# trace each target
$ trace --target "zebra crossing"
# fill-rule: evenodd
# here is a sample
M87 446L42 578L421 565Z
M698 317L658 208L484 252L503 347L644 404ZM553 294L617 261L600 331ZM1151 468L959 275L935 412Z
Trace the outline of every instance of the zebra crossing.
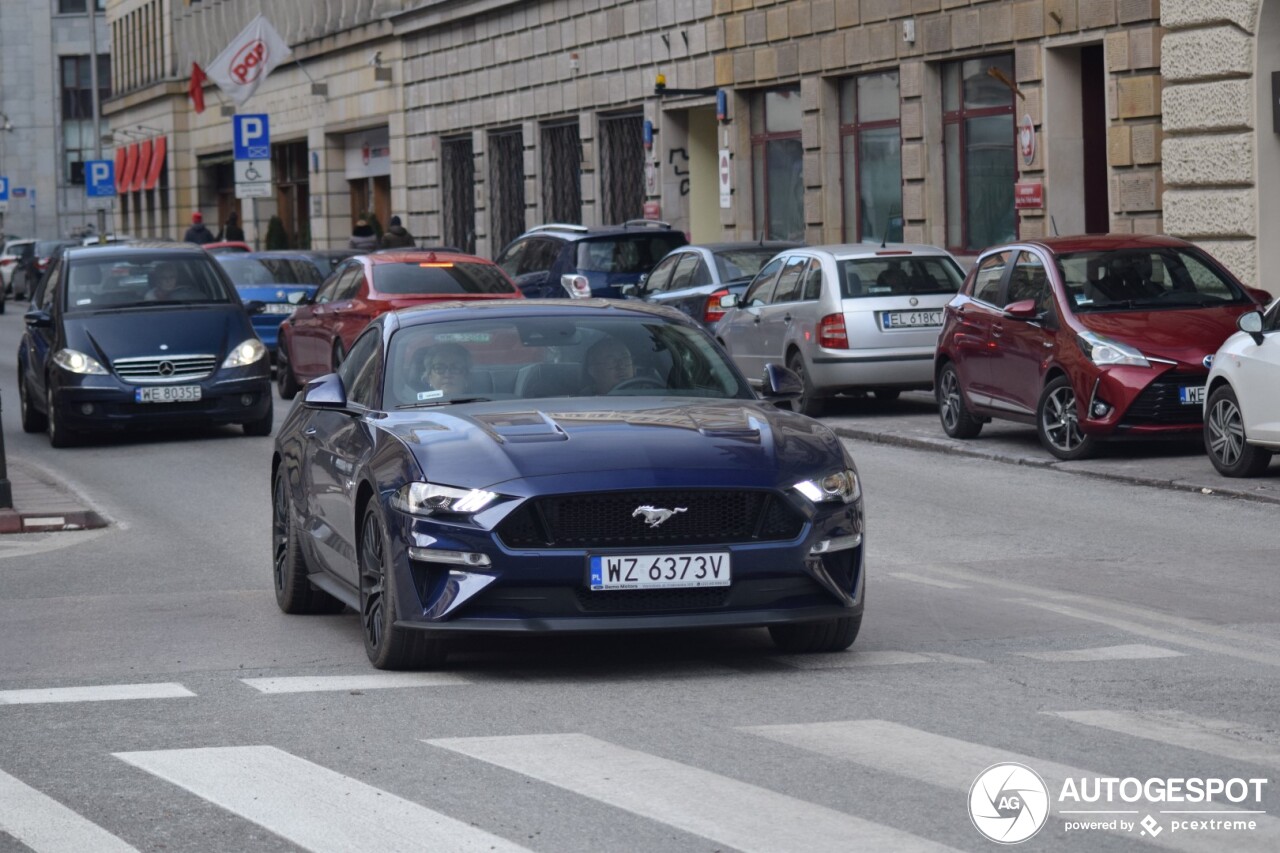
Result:
M538 805L567 794L573 802L556 810L570 821L582 810L611 809L744 853L869 850L934 851L983 848L985 844L962 819L968 791L978 773L997 762L1017 762L1036 770L1055 793L1067 779L1125 775L1120 767L1078 767L1054 759L1051 745L1041 754L1024 754L887 719L853 719L734 728L746 741L736 764L751 781L583 732L420 738L423 784L412 789L425 791L441 754L481 772L499 800ZM194 796L301 848L321 853L363 851L539 851L539 847L512 825L484 826L386 791L337 767L303 758L267 743L109 753L129 769L173 786L176 796ZM1265 769L1280 766L1280 738L1268 731L1177 711L1124 712L1100 709L1045 711L1043 717L1062 732L1045 743L1069 742L1080 726L1230 761L1246 776L1266 776ZM881 789L927 793L939 813L962 816L947 838L930 837L905 814L897 824L769 788L777 748L792 751L795 762L816 755L824 764L849 767L849 780L872 778ZM134 847L38 789L41 780L8 776L0 757L0 830L37 853L134 851ZM1257 828L1224 838L1212 833L1164 831L1146 835L1105 828L1137 845L1180 851L1272 851L1280 849L1280 820L1262 810L1214 803L1210 811L1224 819L1247 815ZM625 849L627 838L598 838L597 849ZM1048 821L1049 834L1069 816L1060 804ZM1087 837L1069 838L1075 849L1092 849Z

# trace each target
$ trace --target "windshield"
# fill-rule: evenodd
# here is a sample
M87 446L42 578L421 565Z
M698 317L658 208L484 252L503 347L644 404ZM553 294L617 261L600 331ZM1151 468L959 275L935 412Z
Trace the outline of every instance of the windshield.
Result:
M699 329L651 317L580 317L550 316L454 321L406 327L396 332L389 343L384 391L385 408L429 406L474 399L528 399L610 395L652 395L711 398L755 398L711 338Z
M956 293L963 280L963 274L954 260L946 256L908 256L897 255L839 261L841 294L844 299L889 296Z
M621 235L609 238L595 238L579 241L577 249L577 269L586 272L600 272L638 275L647 272L670 251L687 243L682 233L675 232L657 234Z
M716 252L714 256L721 281L754 277L765 263L778 253L781 249L763 248L746 248Z
M1057 266L1065 288L1068 304L1077 313L1100 312L1109 310L1202 307L1251 301L1240 287L1199 254L1183 248L1162 247L1153 249L1131 249L1061 254L1057 258Z
M407 295L430 294L512 294L517 289L496 265L470 262L411 262L381 263L373 265L374 289L382 293Z
M304 259L284 258L262 258L232 254L216 255L217 261L229 275L234 283L239 286L286 284L319 285L326 276L313 262Z
M233 291L227 288L211 257L203 254L186 253L171 255L133 255L121 253L78 260L70 264L67 273L65 309L70 312L177 303L228 303L238 301Z

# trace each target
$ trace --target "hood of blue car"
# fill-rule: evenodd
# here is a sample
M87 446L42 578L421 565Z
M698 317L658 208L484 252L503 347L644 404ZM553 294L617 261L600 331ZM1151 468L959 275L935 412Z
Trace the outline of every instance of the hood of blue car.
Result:
M234 347L254 335L244 308L239 304L216 305L203 304L189 307L155 307L65 315L64 322L67 346L93 355L104 364L122 358L162 355L208 354L221 358Z
M630 475L623 479L628 487L671 485L673 479L713 478L719 486L734 485L744 488L768 488L813 476L815 468L839 469L845 456L836 436L821 423L763 403L740 400L700 400L649 398L614 400L595 398L538 401L540 408L526 400L450 406L448 410L415 410L391 415L382 425L410 446L428 481L463 487L498 487L507 482L547 477L571 478L564 490L618 488L620 471L641 472L651 481L643 484ZM538 490L554 489L554 484L540 483Z

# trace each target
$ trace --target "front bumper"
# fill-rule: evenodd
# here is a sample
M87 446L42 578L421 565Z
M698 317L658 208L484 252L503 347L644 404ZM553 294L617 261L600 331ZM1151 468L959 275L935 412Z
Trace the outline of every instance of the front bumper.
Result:
M1183 404L1181 398L1182 388L1205 387L1209 373L1174 368L1158 373L1150 368L1119 366L1102 371L1090 380L1086 388L1076 390L1085 407L1079 424L1083 433L1094 435L1128 435L1150 437L1196 434L1203 430L1203 400ZM1094 408L1099 402L1111 408L1101 417L1094 417Z
M85 432L102 429L245 423L264 418L272 406L272 389L266 358L258 366L219 371L200 381L172 383L176 385L200 385L202 399L192 402L156 403L138 403L134 391L141 386L125 383L113 376L90 376L81 378L80 384L54 385L52 402L60 423L70 429Z
M862 505L860 501L821 512L808 521L798 537L790 541L737 543L689 548L561 549L538 551L508 549L489 531L412 517L395 511L389 512L393 565L401 567L395 577L399 626L443 633L596 632L666 630L711 627L750 627L858 616L863 610L865 578ZM594 554L727 550L732 564L732 584L726 587L591 591L588 580L589 555ZM419 553L436 549L486 554L492 564L482 569L409 558L411 545Z

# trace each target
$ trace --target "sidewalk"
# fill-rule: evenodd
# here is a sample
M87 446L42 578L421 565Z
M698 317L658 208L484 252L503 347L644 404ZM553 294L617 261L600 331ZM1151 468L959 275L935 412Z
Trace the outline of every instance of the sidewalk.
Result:
M64 486L55 482L48 474L9 459L7 466L13 501L13 509L0 509L0 534L66 531L107 527L108 521L88 506L86 501L71 492Z

